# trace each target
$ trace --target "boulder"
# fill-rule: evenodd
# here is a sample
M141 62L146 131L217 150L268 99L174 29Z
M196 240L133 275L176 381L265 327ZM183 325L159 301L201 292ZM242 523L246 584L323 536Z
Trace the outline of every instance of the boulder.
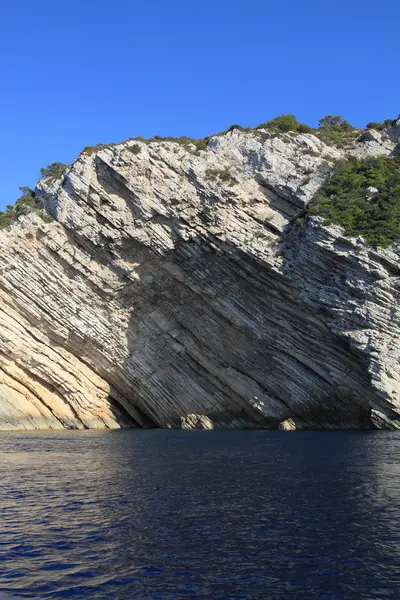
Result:
M204 415L196 414L190 414L181 417L181 429L205 429L210 430L214 428L213 423L210 418Z
M281 431L293 431L297 429L296 425L293 419L289 418L290 419L286 419L280 423L278 429Z

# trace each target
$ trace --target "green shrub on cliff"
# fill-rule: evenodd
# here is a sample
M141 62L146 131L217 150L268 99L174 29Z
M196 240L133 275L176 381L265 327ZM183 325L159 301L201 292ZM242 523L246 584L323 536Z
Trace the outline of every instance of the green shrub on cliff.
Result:
M380 131L387 128L394 127L399 119L400 119L400 115L395 119L387 119L382 122L384 123L376 122L369 122L366 126L367 129L372 129Z
M133 145L128 147L127 150L131 152L132 154L137 155L141 152L141 148L139 144L133 144Z
M152 137L148 140L144 140L148 143L153 141L160 142L174 142L186 147L191 145L195 146L197 153L201 150L207 150L207 143L210 137L202 139L195 139L184 136L178 137L173 137L169 136L167 137L157 136ZM139 137L135 139L140 139Z
M305 133L309 133L313 131L313 129L307 125L303 123L299 123L295 115L291 114L285 114L278 116L271 120L261 124L255 129L266 129L274 133L286 133L290 132Z
M38 213L38 214L44 222L49 223L53 222L55 220L50 214L43 210L39 210Z
M312 133L315 131L310 126L304 123L299 123L297 130L300 133Z
M3 229L10 225L13 219L10 213L10 206L12 205L8 205L6 211L0 211L0 229Z
M358 161L354 159L338 163L328 182L318 191L309 207L309 214L323 216L327 224L335 223L344 227L346 234L352 236L362 235L370 244L386 247L400 239L400 157L391 157L379 156Z
M366 124L366 129L371 129L379 131L383 130L385 127L384 123L374 122L370 122Z
M4 228L8 226L21 215L33 211L31 210L37 206L35 199L35 195L34 191L27 187L24 186L19 188L22 194L16 201L15 205L7 205L6 211L0 211L0 229Z
M256 129L266 129L272 132L281 133L292 131L297 131L300 124L294 114L286 114L275 117L274 119L261 124Z
M338 147L345 147L349 142L355 138L358 132L350 123L340 116L328 115L319 120L319 128L315 132L322 141L329 145L332 145Z
M99 143L93 146L85 146L81 153L82 154L86 154L90 156L91 155L105 149L112 147L116 145L115 143L109 143L107 144ZM56 163L59 164L61 163Z
M244 127L238 124L234 124L232 125L225 131L230 132L236 130L247 132L252 130L252 128L248 127Z
M216 181L218 180L224 182L222 183L227 183L231 186L235 184L235 180L232 176L230 168L227 167L223 169L206 169L205 174L206 178L211 181Z
M18 189L23 193L16 201L14 205L7 205L6 211L0 211L0 229L3 229L9 226L21 216L29 213L33 211L37 211L37 214L47 223L54 221L53 217L44 210L38 210L40 206L36 200L34 191L28 187L24 186Z
M58 162L54 162L47 167L40 170L42 179L48 179L46 178L57 179L62 177L68 165Z

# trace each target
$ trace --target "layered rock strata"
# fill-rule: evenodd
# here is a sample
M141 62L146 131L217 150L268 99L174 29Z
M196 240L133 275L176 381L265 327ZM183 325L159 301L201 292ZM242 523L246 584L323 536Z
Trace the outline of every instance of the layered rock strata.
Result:
M35 195L56 221L47 224L34 212L0 233L0 428L113 428L129 426L178 427L199 415L215 427L275 428L288 417L305 428L400 427L400 371L399 252L372 248L361 239L347 239L339 227L325 227L321 218L297 219L334 167L335 160L350 155L360 157L394 153L400 134L394 127L389 133L372 132L342 150L327 146L315 136L234 131L211 139L206 150L170 141L128 141L91 154L83 152L62 178L41 180Z

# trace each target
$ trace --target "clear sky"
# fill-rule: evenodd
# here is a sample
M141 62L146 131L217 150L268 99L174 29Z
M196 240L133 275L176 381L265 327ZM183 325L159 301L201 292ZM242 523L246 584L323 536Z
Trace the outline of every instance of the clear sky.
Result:
M312 126L325 114L340 114L357 126L396 117L400 111L400 49L398 35L400 24L400 0L392 0L112 0L2 0L0 26L0 56L2 89L0 96L0 208L15 200L21 185L34 187L41 168L54 161L70 163L85 145L121 141L129 137L163 135L201 137L226 128L232 124L254 125L289 111Z

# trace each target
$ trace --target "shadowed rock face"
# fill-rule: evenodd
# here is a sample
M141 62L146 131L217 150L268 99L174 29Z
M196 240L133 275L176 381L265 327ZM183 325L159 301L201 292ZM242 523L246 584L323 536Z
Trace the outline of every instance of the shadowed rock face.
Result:
M186 415L199 415L215 427L277 427L284 419L293 418L297 426L317 428L381 427L400 428L399 370L399 257L395 251L375 250L360 239L346 239L339 227L324 227L319 217L299 224L295 219L333 168L332 160L348 154L363 156L392 153L397 141L384 134L354 144L345 151L328 147L311 134L274 136L264 131L246 133L236 130L224 136L212 138L206 151L172 142L128 142L79 157L61 180L45 180L39 183L36 194L57 221L47 224L36 214L27 215L0 236L0 428L83 428L133 426L179 427ZM136 154L128 150L134 143L141 148Z

